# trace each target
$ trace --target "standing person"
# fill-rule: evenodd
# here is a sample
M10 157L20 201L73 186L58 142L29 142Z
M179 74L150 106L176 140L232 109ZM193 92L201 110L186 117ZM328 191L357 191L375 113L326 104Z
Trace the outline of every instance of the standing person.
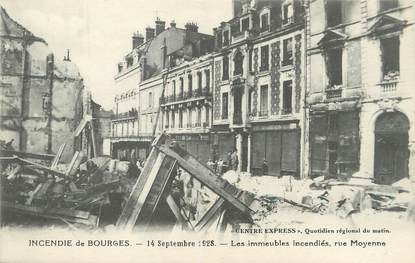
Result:
M239 162L238 157L237 150L235 149L232 154L232 169L235 171L237 171Z
M217 162L218 171L219 175L222 175L224 171L223 170L224 163L222 159L219 159L218 164Z
M264 175L268 175L268 166L266 158L265 160L264 158L262 166L263 174Z
M232 166L232 151L229 151L227 157L227 169L225 170L230 170Z

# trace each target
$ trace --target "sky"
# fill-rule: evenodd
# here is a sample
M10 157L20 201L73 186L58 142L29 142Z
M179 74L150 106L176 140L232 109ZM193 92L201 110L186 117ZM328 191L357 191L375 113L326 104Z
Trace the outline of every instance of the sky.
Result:
M53 53L59 58L63 58L68 48L70 52L70 58L79 68L86 87L91 90L94 100L107 109L111 109L115 92L114 78L117 63L131 50L132 43L131 38L132 34L138 30L144 34L144 30L148 25L153 27L156 16L165 21L168 28L170 21L175 20L177 27L183 28L186 22L196 22L199 26L199 32L211 34L214 27L218 27L221 21L229 20L232 14L231 7L232 0L96 0L0 0L0 4L4 7L12 18L36 35L46 40Z

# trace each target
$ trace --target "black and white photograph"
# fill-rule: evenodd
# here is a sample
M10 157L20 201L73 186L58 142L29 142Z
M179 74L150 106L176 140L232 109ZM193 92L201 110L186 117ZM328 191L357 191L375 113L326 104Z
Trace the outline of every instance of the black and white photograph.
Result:
M415 1L409 0L0 0L0 262L279 262L415 262Z

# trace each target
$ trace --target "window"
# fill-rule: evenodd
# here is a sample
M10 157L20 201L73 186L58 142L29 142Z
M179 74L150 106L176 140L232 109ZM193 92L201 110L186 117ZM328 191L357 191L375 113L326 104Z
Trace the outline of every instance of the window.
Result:
M248 113L251 114L252 112L252 101L253 91L251 90L249 90L248 97Z
M249 60L249 71L252 72L253 70L253 60L252 62L253 58L252 59L253 54L252 49L249 49L249 55L248 53L249 58L248 56Z
M328 115L328 129L329 133L333 133L337 132L338 128L338 119L337 114L333 113L332 113Z
M334 49L331 49L327 51L326 64L329 81L329 88L332 88L336 86L342 85L342 49L338 48Z
M179 128L183 128L183 112L181 109L179 112Z
M243 62L244 56L243 56L241 51L238 50L235 55L234 60L234 75L242 75L243 73Z
M265 71L269 69L269 46L267 45L261 47L261 62L260 71Z
M210 70L205 70L206 87L207 91L211 90L210 89Z
M193 123L192 117L193 109L189 109L188 112L187 128L193 127L192 126L192 121Z
M153 94L154 93L150 92L148 94L148 107L151 108L153 107Z
M123 66L122 63L119 63L118 66L118 73L119 73L123 70Z
M226 46L230 44L229 39L229 30L224 30L223 33L223 45Z
M181 98L183 97L184 87L184 80L182 76L180 79L180 90L179 97Z
M222 76L222 80L229 80L229 58L226 56L224 56L223 59Z
M172 117L171 115L172 118L171 123L171 128L174 128L175 126L175 111L172 111L171 113Z
M398 7L398 0L379 0L379 11L381 12L393 9Z
M188 76L188 92L189 94L187 95L191 96L192 92L192 87L193 89L192 84L193 84L192 81L193 81L192 76L190 73Z
M283 4L282 9L282 21L283 25L288 24L294 23L293 22L293 5L292 1L287 1L287 2Z
M290 39L285 39L283 42L283 59L282 64L283 66L292 65L293 63L293 51L292 38L288 38Z
M268 114L268 85L261 85L260 88L260 116L267 116Z
M197 115L196 126L199 127L201 126L201 121L202 113L201 108L197 108Z
M127 67L131 67L133 64L133 57L129 57L126 59L127 65Z
M327 26L330 27L336 26L342 23L342 5L341 0L331 0L326 2L327 23Z
M176 97L176 80L173 80L172 83L172 89L173 87L172 93L173 97Z
M250 22L249 16L248 18L245 18L241 20L241 31L243 32L249 30L249 26Z
M388 38L380 40L381 45L382 65L383 80L394 80L399 77L399 69L400 71L399 62L400 64L399 58L400 54L399 50L400 48L400 44L399 37L391 37L393 38Z
M268 13L264 13L263 15L262 13L260 20L261 18L261 32L266 31L270 30L269 29L269 15Z
M198 90L201 91L202 87L202 72L197 72L198 80Z
M170 116L169 112L166 112L165 116L164 114L165 118L165 123L164 127L167 128L170 126L169 124L170 118Z
M226 92L222 94L222 119L224 120L228 119L228 93Z
M291 114L292 112L292 80L288 80L283 82L283 108L282 113L285 114Z

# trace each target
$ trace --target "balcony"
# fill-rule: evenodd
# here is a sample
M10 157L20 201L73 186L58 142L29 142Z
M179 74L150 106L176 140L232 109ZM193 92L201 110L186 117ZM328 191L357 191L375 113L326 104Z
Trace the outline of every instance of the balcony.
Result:
M203 98L212 96L210 91L206 86L205 88L193 90L186 92L180 93L177 95L173 95L160 97L160 104L163 105L165 104L178 102L185 101L191 99Z
M397 85L399 81L398 79L394 79L396 80L383 81L377 85L381 86L380 87L382 93L388 93L395 92L397 88Z
M110 118L114 121L119 120L133 119L138 117L138 111L134 109L135 110L130 110L130 111L117 114L115 114Z

